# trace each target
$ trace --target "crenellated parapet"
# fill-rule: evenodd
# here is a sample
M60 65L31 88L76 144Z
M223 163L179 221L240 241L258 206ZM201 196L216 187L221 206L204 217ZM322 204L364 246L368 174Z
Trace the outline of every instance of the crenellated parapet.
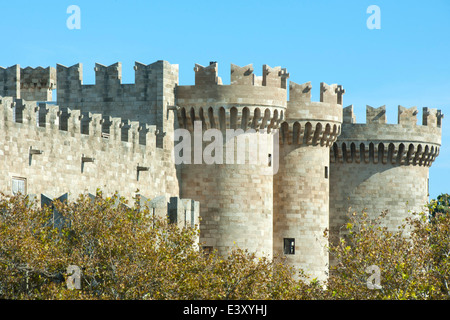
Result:
M34 68L28 67L20 70L20 78L21 98L28 100L48 101L52 101L52 90L56 89L57 82L56 75L56 69L52 67L43 68L41 67Z
M195 86L176 86L176 101L179 123L182 128L192 129L195 121L202 121L204 129L215 128L222 130L229 129L243 129L268 130L276 129L284 118L287 100L286 80L289 75L282 67L271 68L267 65L263 65L263 74L260 78L252 74L254 70L252 64L242 67L231 64L231 85L223 85L221 79L218 75L218 66L217 62L212 62L206 67L196 64L195 69Z
M312 88L311 81L300 85L291 81L289 85L289 100L287 104L286 119L281 125L280 134L280 143L283 144L324 146L329 147L334 143L341 132L341 125L343 116L342 105L342 97L344 93L342 86L335 84L329 85L325 83L320 83L320 102L311 101L311 94Z
M178 65L172 65L165 61L158 61L148 65L136 61L134 66L135 74L135 83L122 84L122 64L118 62L108 66L96 62L94 69L95 73L95 83L87 85L83 84L83 65L79 63L69 67L59 64L56 69L57 71L58 83L57 87L58 93L58 103L65 105L72 103L103 102L113 102L117 103L147 101L153 101L157 99L156 91L158 83L164 81L163 77L169 75L172 77L165 81L172 80L176 83L178 82Z
M43 67L31 68L32 67L21 68L18 64L7 68L0 67L0 96L11 96L17 98L22 98L27 100L46 101L52 101L52 90L56 89L56 69L52 67L42 68Z
M311 82L300 84L290 81L289 86L289 99L286 112L286 119L291 120L303 120L301 121L320 120L338 123L342 123L343 108L342 107L343 95L346 91L339 85L335 84L329 85L322 82L320 85L320 101L311 101L311 95L312 87Z
M423 108L423 117L421 126L417 124L418 107L407 108L398 106L398 124L387 124L385 105L378 108L366 106L366 123L362 124L355 123L355 116L353 112L353 106L349 106L344 109L344 122L342 128L342 133L333 146L330 161L340 163L357 163L390 164L422 166L430 166L438 155L441 143L441 120L443 116L440 110L435 109Z
M175 88L178 83L178 74L179 68L177 64L171 64L166 61L160 60L147 65L136 61L134 66L135 76L135 83L122 83L122 64L118 62L108 66L96 63L94 68L95 74L95 84L83 84L83 67L81 63L68 67L57 64L58 87L57 104L64 107L103 114L107 116L126 118L130 120L157 126L158 131L157 144L158 148L169 150L170 148L175 116L171 109L175 104Z
M92 139L98 142L102 141L106 144L114 145L125 152L131 148L137 153L150 154L155 152L156 146L156 135L157 131L155 125L141 124L136 121L103 115L98 113L84 112L80 110L63 107L48 103L36 103L36 101L28 101L11 97L2 97L0 100L0 130L25 130L36 131L37 134L48 134L49 136L62 135L67 135L81 139Z

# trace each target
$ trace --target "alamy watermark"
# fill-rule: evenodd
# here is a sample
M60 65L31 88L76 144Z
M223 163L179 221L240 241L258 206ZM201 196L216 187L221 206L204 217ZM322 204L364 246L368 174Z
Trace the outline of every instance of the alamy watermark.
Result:
M371 5L367 8L366 13L371 14L368 18L366 22L367 28L371 30L376 29L381 29L381 11L379 6L375 5Z
M371 265L366 268L366 273L370 274L369 278L368 278L366 283L368 289L373 290L378 289L382 289L381 284L381 271L379 267L375 265Z
M81 29L81 10L79 6L75 5L71 5L67 7L66 13L71 15L67 18L66 23L67 28L71 30L76 29Z
M179 128L174 131L174 158L175 164L241 164L260 165L262 175L274 175L278 172L279 164L279 135L278 130L274 130L268 134L266 130L262 130L249 129L245 131L242 129L225 129L225 138L222 131L214 128L203 131L201 121L194 121L193 137L188 129ZM204 147L204 142L211 142Z
M69 265L67 269L67 273L68 277L67 276L66 282L67 288L71 290L76 289L81 289L81 269L76 265Z

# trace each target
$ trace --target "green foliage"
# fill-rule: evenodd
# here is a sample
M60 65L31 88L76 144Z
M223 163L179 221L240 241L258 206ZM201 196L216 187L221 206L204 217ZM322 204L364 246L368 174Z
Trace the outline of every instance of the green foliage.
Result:
M384 213L372 220L367 213L353 214L345 226L346 236L329 247L332 262L328 282L306 281L307 275L286 265L283 259L262 257L238 248L234 249L226 256L220 256L215 252L205 254L197 243L199 228L181 228L165 220L157 219L145 208L131 206L118 196L105 197L99 192L95 199L83 196L73 203L54 203L54 208L41 208L20 195L0 198L0 298L13 299L448 299L450 295L450 215L442 211L439 205L448 206L448 199L443 196L429 206L431 217L426 213L412 214L398 230L392 231L384 227L388 213ZM66 282L68 278L67 268L70 264L81 268L81 289L68 289ZM375 265L379 271L380 287L370 288L367 283L371 275L367 268ZM54 225L54 209L64 217L62 225Z
M15 299L257 299L308 298L314 295L313 286L292 278L292 271L281 262L275 262L263 257L258 258L253 254L237 248L226 257L219 257L216 252L206 254L200 250L197 241L198 228L180 228L166 220L156 219L146 208L128 207L126 202L116 196L103 198L100 192L94 200L82 195L75 203L54 203L54 209L64 217L64 224L56 229L53 224L53 211L49 208L38 208L21 196L3 197L0 202L0 298ZM66 283L67 275L66 270L69 265L79 266L82 273L80 290L68 289Z
M397 231L389 231L385 225L387 212L383 213L375 219L370 219L367 213L353 214L347 226L348 235L340 240L340 244L330 246L330 253L337 261L330 269L332 275L328 283L328 290L332 292L332 297L336 299L450 299L449 287L450 275L450 215L440 211L438 201L433 201L429 205L430 213L413 213ZM365 269L370 266L377 266L380 270L380 289L369 289L367 283L370 274Z
M448 194L442 194L438 196L436 200L432 200L428 205L428 208L430 212L430 217L434 217L435 213L439 213L448 214L450 213L450 195Z

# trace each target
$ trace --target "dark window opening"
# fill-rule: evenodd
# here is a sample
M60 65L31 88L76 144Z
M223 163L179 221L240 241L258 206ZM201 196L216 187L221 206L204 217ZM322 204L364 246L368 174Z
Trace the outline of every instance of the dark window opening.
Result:
M328 167L329 166L325 166L325 179L328 179L329 178Z
M284 254L295 254L295 239L293 238L284 238Z
M272 165L272 154L268 154L268 166L271 167Z
M203 246L202 248L204 253L207 255L211 254L213 251L213 246Z

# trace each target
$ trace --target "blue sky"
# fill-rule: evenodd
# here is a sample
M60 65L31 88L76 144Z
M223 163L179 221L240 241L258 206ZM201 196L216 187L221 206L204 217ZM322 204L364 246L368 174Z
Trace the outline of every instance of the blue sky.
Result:
M388 123L396 123L398 104L408 107L418 106L420 124L423 107L437 108L450 117L450 0L410 1L359 0L349 1L282 1L246 0L221 2L217 1L122 1L43 0L39 1L2 1L0 8L1 13L2 47L0 51L0 66L6 67L16 64L23 66L54 66L58 63L70 66L79 62L84 64L84 84L94 83L94 66L96 62L107 65L122 61L124 83L134 83L134 62L151 63L157 60L164 60L180 65L180 85L194 84L194 63L206 65L211 61L219 61L219 72L225 84L229 82L229 63L243 66L253 62L256 74L261 75L262 64L286 67L292 81L299 83L311 81L313 86L313 100L319 100L319 82L342 84L346 90L344 106L353 104L359 122L365 122L365 105L376 107L386 104ZM440 155L430 169L430 196L435 197L441 193L450 193L450 125L444 117L442 138L443 142ZM71 30L66 27L67 7L73 4L81 8L81 30ZM369 30L365 24L370 15L366 11L369 5L378 5L381 10L381 30Z

